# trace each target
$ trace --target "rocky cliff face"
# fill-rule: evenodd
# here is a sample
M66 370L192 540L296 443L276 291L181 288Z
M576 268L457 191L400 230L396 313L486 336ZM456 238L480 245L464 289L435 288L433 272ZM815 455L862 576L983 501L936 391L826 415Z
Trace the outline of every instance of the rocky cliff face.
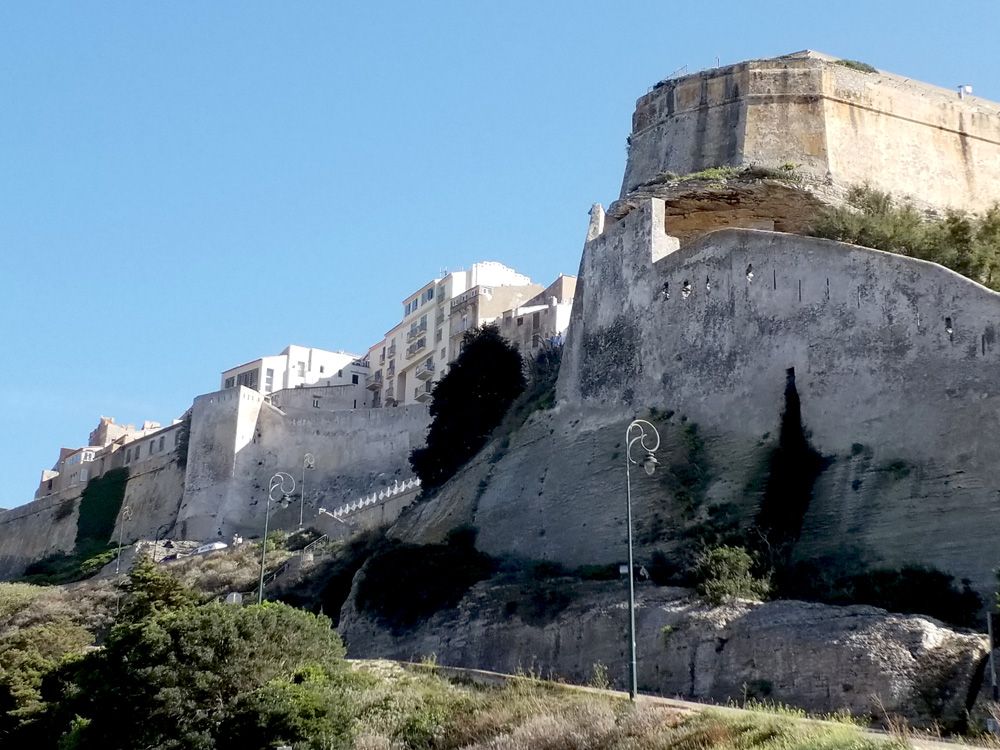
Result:
M685 590L639 586L637 620L638 681L641 692L713 702L740 701L749 696L800 706L814 712L848 711L879 716L884 712L905 717L914 722L954 725L963 721L968 701L979 688L987 649L985 636L951 630L924 617L895 615L870 607L837 607L788 601L761 603L739 601L720 607L707 607ZM342 611L340 628L350 656L413 659L434 653L440 663L514 673L520 670L580 683L590 680L598 663L605 666L614 685L625 687L627 676L625 591L620 583L577 583L564 582L573 602L559 613L547 614L527 602L520 587L480 584L472 588L456 609L439 613L410 632L394 634L355 608L352 597Z

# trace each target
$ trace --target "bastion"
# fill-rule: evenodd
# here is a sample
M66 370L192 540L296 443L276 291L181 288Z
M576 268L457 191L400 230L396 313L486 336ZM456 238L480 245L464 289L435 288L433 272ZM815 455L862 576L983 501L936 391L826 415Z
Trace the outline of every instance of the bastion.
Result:
M676 554L691 536L726 524L753 529L764 500L763 486L792 390L806 439L823 458L793 552L798 560L871 569L928 566L965 580L989 602L996 585L1000 448L990 436L1000 430L1000 390L998 386L1000 295L935 263L798 234L777 209L797 198L804 214L827 204L835 189L863 182L934 205L978 210L998 199L1000 107L883 73L853 69L812 52L772 60L752 61L662 83L638 101L622 196L607 213L598 205L592 211L553 410L536 412L521 428L489 449L434 498L403 517L393 533L418 542L441 539L450 524L469 523L480 529L476 544L486 552L577 565L621 563L626 538L622 438L632 417L650 419L662 434L661 469L653 479L633 479L632 505L639 562ZM710 167L758 164L777 169L791 160L802 180L758 179L727 204L730 187L678 181L677 175ZM755 216L741 200L752 194L772 202L754 203ZM661 184L641 186L666 170L675 174Z
M668 215L678 218L699 214L703 227L736 226L797 232L810 204L839 203L851 186L865 184L910 200L919 208L937 212L952 209L981 213L996 200L995 187L1000 181L1000 105L954 90L944 89L812 51L804 51L777 58L747 61L662 81L636 102L620 199L653 193L667 199ZM761 195L761 190L714 190L715 194L696 195L697 180L677 188L676 179L720 167L755 167L775 171L777 193L792 191L792 196ZM674 221L673 235L685 236L684 220ZM704 214L718 213L713 224Z

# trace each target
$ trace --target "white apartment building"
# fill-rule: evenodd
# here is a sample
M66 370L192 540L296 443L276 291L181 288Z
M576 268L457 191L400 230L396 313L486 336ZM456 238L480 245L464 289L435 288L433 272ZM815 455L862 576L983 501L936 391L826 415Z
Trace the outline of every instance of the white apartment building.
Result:
M369 350L370 373L365 384L373 393L373 406L402 405L429 401L433 384L441 375L445 366L458 355L453 343L451 305L453 299L476 286L495 287L532 287L530 278L499 262L487 261L474 264L467 270L455 271L430 281L403 299L403 313L401 322L388 331L383 339Z
M364 384L368 371L367 362L358 355L341 351L334 352L310 347L290 345L277 355L265 356L222 372L220 387L226 389L242 385L266 395L283 390L313 385L326 386Z

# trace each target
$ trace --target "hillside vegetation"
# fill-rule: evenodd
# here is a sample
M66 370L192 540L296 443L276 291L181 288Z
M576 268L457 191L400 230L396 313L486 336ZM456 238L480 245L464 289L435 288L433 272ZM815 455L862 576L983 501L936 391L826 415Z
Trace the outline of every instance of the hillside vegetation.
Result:
M814 225L812 232L815 236L851 243L938 263L996 291L1000 291L1000 206L995 205L979 217L955 211L947 213L943 218L927 219L910 204L898 201L890 195L867 186L857 186L848 191L847 206L828 210Z
M87 603L74 615L70 608L53 604L60 589L0 583L0 746L9 747L128 750L139 747L160 749L271 748L285 743L297 749L364 748L488 749L541 748L663 748L769 750L824 747L876 750L854 725L800 724L794 717L760 713L731 716L708 712L695 716L658 706L636 706L611 695L575 692L528 676L512 679L505 687L487 689L446 681L430 667L411 671L389 663L349 664L329 620L276 602L244 607L207 603L164 570L142 560L121 590L120 612L109 620L111 588L77 590L75 600Z

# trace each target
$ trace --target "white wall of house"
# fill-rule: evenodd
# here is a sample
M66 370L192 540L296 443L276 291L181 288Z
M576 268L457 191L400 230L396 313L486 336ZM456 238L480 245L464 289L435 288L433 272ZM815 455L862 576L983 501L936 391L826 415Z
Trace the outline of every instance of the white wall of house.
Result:
M332 385L338 382L351 382L351 374L359 374L355 371L347 372L351 364L361 359L358 355L341 351L336 352L310 347L290 345L277 355L266 356L222 372L220 383L222 389L232 388L241 385L265 394L281 390L325 382Z

